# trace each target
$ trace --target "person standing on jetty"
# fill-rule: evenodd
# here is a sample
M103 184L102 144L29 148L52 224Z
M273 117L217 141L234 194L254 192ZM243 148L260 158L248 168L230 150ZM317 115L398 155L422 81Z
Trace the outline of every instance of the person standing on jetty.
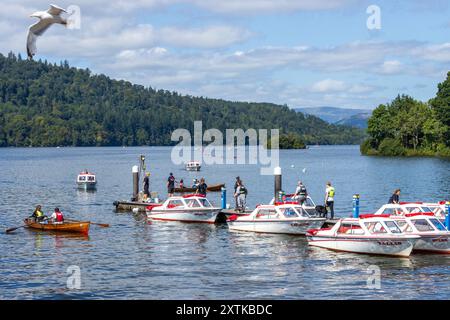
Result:
M200 184L199 184L195 193L198 194L205 196L206 196L207 190L207 185L204 178L201 178L200 180Z
M237 190L239 186L239 185L241 182L241 180L239 176L237 176L236 179L234 186L234 191L235 207L236 211L239 208L238 203L238 199Z
M327 210L329 207L330 211L330 218L333 219L334 217L334 203L335 189L331 184L331 182L327 182L326 187L325 203ZM327 216L328 214L328 209L326 214Z
M393 193L389 199L388 204L399 204L399 198L401 190L400 189L396 189Z
M246 206L246 200L247 194L248 192L243 183L242 180L239 180L237 188L235 194L235 198L237 198L237 207L235 211L238 211L245 212Z
M145 200L147 200L148 199L150 195L149 188L149 181L150 173L148 172L147 171L143 181L144 199Z
M299 201L300 205L303 205L307 198L307 190L305 186L302 182L303 181L298 181L298 184L294 194L292 198Z
M171 172L168 178L167 184L168 192L168 196L171 197L172 197L174 193L175 183L175 178L172 173Z

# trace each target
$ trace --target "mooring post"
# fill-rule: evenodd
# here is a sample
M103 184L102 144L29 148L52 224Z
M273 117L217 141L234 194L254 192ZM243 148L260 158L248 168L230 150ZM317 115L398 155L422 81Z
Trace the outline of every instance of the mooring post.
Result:
M221 189L221 201L222 209L226 209L226 189L227 188L223 187Z
M139 166L136 165L132 167L133 185L133 194L132 201L136 201L138 200L139 188Z
M282 189L282 175L281 168L279 167L275 167L274 170L274 200L276 203L279 196L279 193Z
M447 201L446 204L445 209L446 207L446 212L447 214L446 213L445 225L448 231L449 230L450 232L450 201Z
M360 201L360 195L358 194L354 194L353 197L353 218L359 218L360 208L359 209Z

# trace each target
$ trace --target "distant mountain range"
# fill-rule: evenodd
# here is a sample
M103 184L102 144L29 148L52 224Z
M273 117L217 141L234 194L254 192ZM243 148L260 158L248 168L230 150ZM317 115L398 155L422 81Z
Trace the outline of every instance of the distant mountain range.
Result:
M344 125L360 128L367 128L367 122L371 115L372 111L365 109L355 109L345 108L331 107L327 106L325 107L310 107L294 108L295 111L304 113L312 115L318 117L327 122L331 124Z

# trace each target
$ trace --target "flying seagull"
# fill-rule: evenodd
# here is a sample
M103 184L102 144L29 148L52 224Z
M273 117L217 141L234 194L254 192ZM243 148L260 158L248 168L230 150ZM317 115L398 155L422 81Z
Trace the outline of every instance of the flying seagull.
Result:
M51 4L50 7L47 11L38 11L29 16L39 18L38 22L30 26L27 38L27 53L30 60L32 60L37 51L36 47L36 43L37 37L42 35L52 24L56 23L64 25L67 25L67 20L61 16L62 11L63 12L67 13L67 11L55 5Z

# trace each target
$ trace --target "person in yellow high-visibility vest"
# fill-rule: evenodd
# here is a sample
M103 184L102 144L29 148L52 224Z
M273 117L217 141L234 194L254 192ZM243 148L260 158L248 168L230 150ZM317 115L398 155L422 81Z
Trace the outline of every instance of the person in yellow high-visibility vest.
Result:
M334 217L334 203L335 189L331 184L331 182L327 182L326 187L325 204L327 209L329 209L330 211L330 218L333 219ZM326 215L328 214L328 210L327 211Z

